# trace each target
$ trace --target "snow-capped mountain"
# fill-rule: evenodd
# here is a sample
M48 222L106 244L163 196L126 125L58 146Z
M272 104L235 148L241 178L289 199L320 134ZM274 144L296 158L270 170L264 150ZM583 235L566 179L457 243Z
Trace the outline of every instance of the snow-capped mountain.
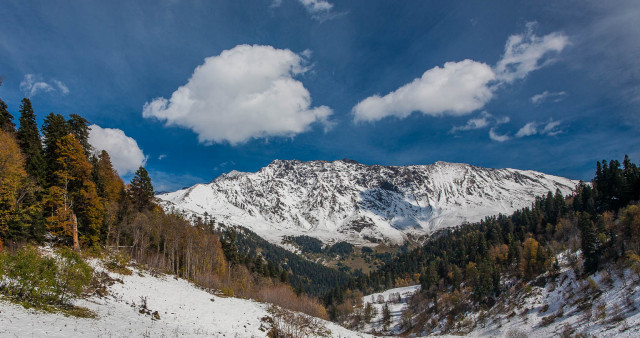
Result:
M517 209L530 206L536 197L558 189L564 194L573 193L578 181L537 172L512 169L489 169L465 164L438 162L430 165L400 166L365 165L350 160L301 162L296 160L277 160L255 173L232 171L220 176L208 184L198 184L189 188L157 196L166 210L208 217L225 224L244 226L276 244L286 235L307 235L329 242L344 240L357 244L380 240L399 243L405 240L408 234L427 234L442 228L480 220L487 216L501 213L509 214Z

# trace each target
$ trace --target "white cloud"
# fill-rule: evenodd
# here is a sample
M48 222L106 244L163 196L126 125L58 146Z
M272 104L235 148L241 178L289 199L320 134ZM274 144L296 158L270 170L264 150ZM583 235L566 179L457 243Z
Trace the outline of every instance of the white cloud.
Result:
M124 175L135 172L141 166L146 165L146 157L134 139L125 135L123 131L119 129L103 128L95 124L90 126L89 143L98 151L106 150L109 154L113 165L120 175Z
M53 81L54 83L58 88L62 95L66 95L69 94L70 91L68 87L62 82L54 79Z
M544 127L541 132L541 134L545 135L554 136L563 132L563 131L556 129L561 123L560 121L549 121Z
M308 12L312 14L316 14L330 11L333 7L333 4L329 3L328 1L322 0L297 0L304 5Z
M430 116L449 115L464 115L482 108L492 99L494 91L502 85L524 78L527 74L548 64L552 61L548 56L551 52L561 52L568 43L566 35L556 32L540 38L533 34L534 24L528 24L526 33L510 36L506 42L504 55L493 68L486 64L468 59L460 62L446 62L443 68L435 67L425 72L422 76L384 96L376 95L371 96L358 103L352 110L355 122L362 121L372 122L391 116L404 119L413 112L418 111Z
M459 131L464 131L480 129L487 128L490 124L490 120L493 116L484 110L480 115L480 117L474 118L469 119L465 125L459 126L455 126L449 131L452 133Z
M234 146L254 138L265 138L275 136L291 137L308 130L313 123L318 122L329 125L328 119L332 112L328 106L311 107L311 96L302 83L292 77L306 72L305 59L287 49L277 49L271 46L247 45L239 45L216 56L206 58L204 63L196 68L188 83L180 87L172 94L170 99L157 98L145 104L143 108L143 117L165 120L168 126L176 125L193 130L198 136L200 143L219 143L228 142Z
M451 115L463 115L481 108L492 98L492 92L488 84L496 78L490 66L471 60L466 60L459 62L446 62L443 68L437 67L428 70L419 78L382 97L378 95L370 96L353 107L354 121L376 121L389 116L404 118L415 111L419 111L426 115L438 116L447 113Z
M465 131L482 129L490 127L495 127L509 122L510 120L509 116L496 117L486 111L483 111L478 118L472 118L467 121L465 125L452 127L449 133L455 133L459 131Z
M548 100L553 100L553 102L558 102L562 100L567 95L565 91L557 92L553 92L545 91L542 93L538 94L531 97L531 102L534 104L540 104Z
M450 132L462 131L473 130L485 128L489 126L489 122L487 118L485 117L481 117L479 118L469 119L465 125L461 126L453 127Z
M561 52L569 43L568 37L562 33L556 32L540 37L536 36L533 32L536 23L529 23L525 33L510 36L507 41L502 59L496 65L495 70L498 78L501 82L510 83L516 80L525 78L529 73L542 67L551 62L553 59L547 58L548 54L555 52Z
M58 92L62 95L66 95L70 92L68 87L62 82L56 79L52 79L53 85L42 80L41 77L34 74L26 74L20 84L20 90L28 97L32 97L41 92L45 92L50 93Z
M499 142L504 142L510 140L511 138L510 136L506 134L502 135L498 134L495 132L495 128L491 128L489 132L489 135L492 140Z
M537 123L533 122L529 122L518 131L515 136L518 137L524 137L533 135L537 134Z
M167 156L166 154L162 154L158 156L158 160L161 160L167 157Z
M521 138L538 134L543 135L555 136L556 135L562 133L562 131L556 128L562 123L559 121L549 121L549 122L541 124L537 122L530 122L521 127L515 135L515 137Z
M324 21L329 20L347 13L334 13L332 10L334 6L331 2L324 0L296 0L301 4L302 4L308 13L311 14L312 18L321 22ZM272 0L270 7L274 8L281 7L283 0Z

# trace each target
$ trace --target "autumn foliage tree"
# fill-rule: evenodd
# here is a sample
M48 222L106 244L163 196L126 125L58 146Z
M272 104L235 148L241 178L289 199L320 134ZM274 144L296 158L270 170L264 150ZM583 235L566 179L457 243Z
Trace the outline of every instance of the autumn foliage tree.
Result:
M34 216L40 212L38 203L36 203L33 195L37 188L29 178L25 169L25 161L16 140L11 133L0 130L0 237L7 238L21 238L27 235L30 225L34 223Z
M95 185L91 178L92 167L85 155L82 147L73 135L69 134L58 141L56 152L56 167L53 184L49 189L47 201L47 206L50 211L50 215L47 219L48 229L53 233L60 236L72 236L74 247L78 248L78 238L89 245L98 245L100 238L100 231L104 210L103 206L97 194Z

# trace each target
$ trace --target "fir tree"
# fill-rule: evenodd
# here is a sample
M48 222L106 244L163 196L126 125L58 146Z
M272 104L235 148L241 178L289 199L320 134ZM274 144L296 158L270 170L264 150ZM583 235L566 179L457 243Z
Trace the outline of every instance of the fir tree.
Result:
M582 213L579 217L578 224L581 234L581 241L585 272L588 273L594 272L598 269L599 251L599 246L597 242L597 237L596 230L590 215L586 213Z
M15 125L13 121L14 117L9 112L7 109L8 107L5 102L1 99L0 100L0 130L2 130L10 133L14 133L15 131Z
M20 107L20 113L21 115L19 121L20 125L17 134L19 144L22 151L26 158L26 169L29 174L34 177L41 186L44 186L46 169L46 167L42 152L42 146L36 121L36 117L29 99L24 98Z
M141 166L136 172L134 177L131 182L130 193L133 202L140 211L149 208L153 205L154 192L152 184L147 172L145 168Z
M53 182L53 173L58 170L56 162L57 158L56 154L57 150L56 147L59 140L70 133L70 129L64 117L59 114L50 113L45 119L42 128L42 133L44 137L44 156L47 166L47 182Z
M93 149L89 142L89 131L90 133L89 123L86 119L76 114L71 114L68 122L70 131L75 137L81 145L83 149L86 156L88 157Z

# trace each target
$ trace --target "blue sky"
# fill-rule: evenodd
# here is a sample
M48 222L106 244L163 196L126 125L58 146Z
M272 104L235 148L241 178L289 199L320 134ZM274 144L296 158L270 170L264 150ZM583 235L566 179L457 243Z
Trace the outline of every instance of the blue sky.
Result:
M46 113L81 114L95 125L92 136L94 146L108 149L125 179L141 162L148 169L157 190L172 190L212 179L229 170L255 171L276 159L329 160L348 158L367 164L399 165L428 164L438 161L464 162L485 167L531 169L577 179L591 179L597 159L621 159L627 152L636 163L640 158L640 29L640 4L636 1L373 1L302 0L212 1L7 1L0 4L0 95L16 118L21 97L30 97L41 122Z

